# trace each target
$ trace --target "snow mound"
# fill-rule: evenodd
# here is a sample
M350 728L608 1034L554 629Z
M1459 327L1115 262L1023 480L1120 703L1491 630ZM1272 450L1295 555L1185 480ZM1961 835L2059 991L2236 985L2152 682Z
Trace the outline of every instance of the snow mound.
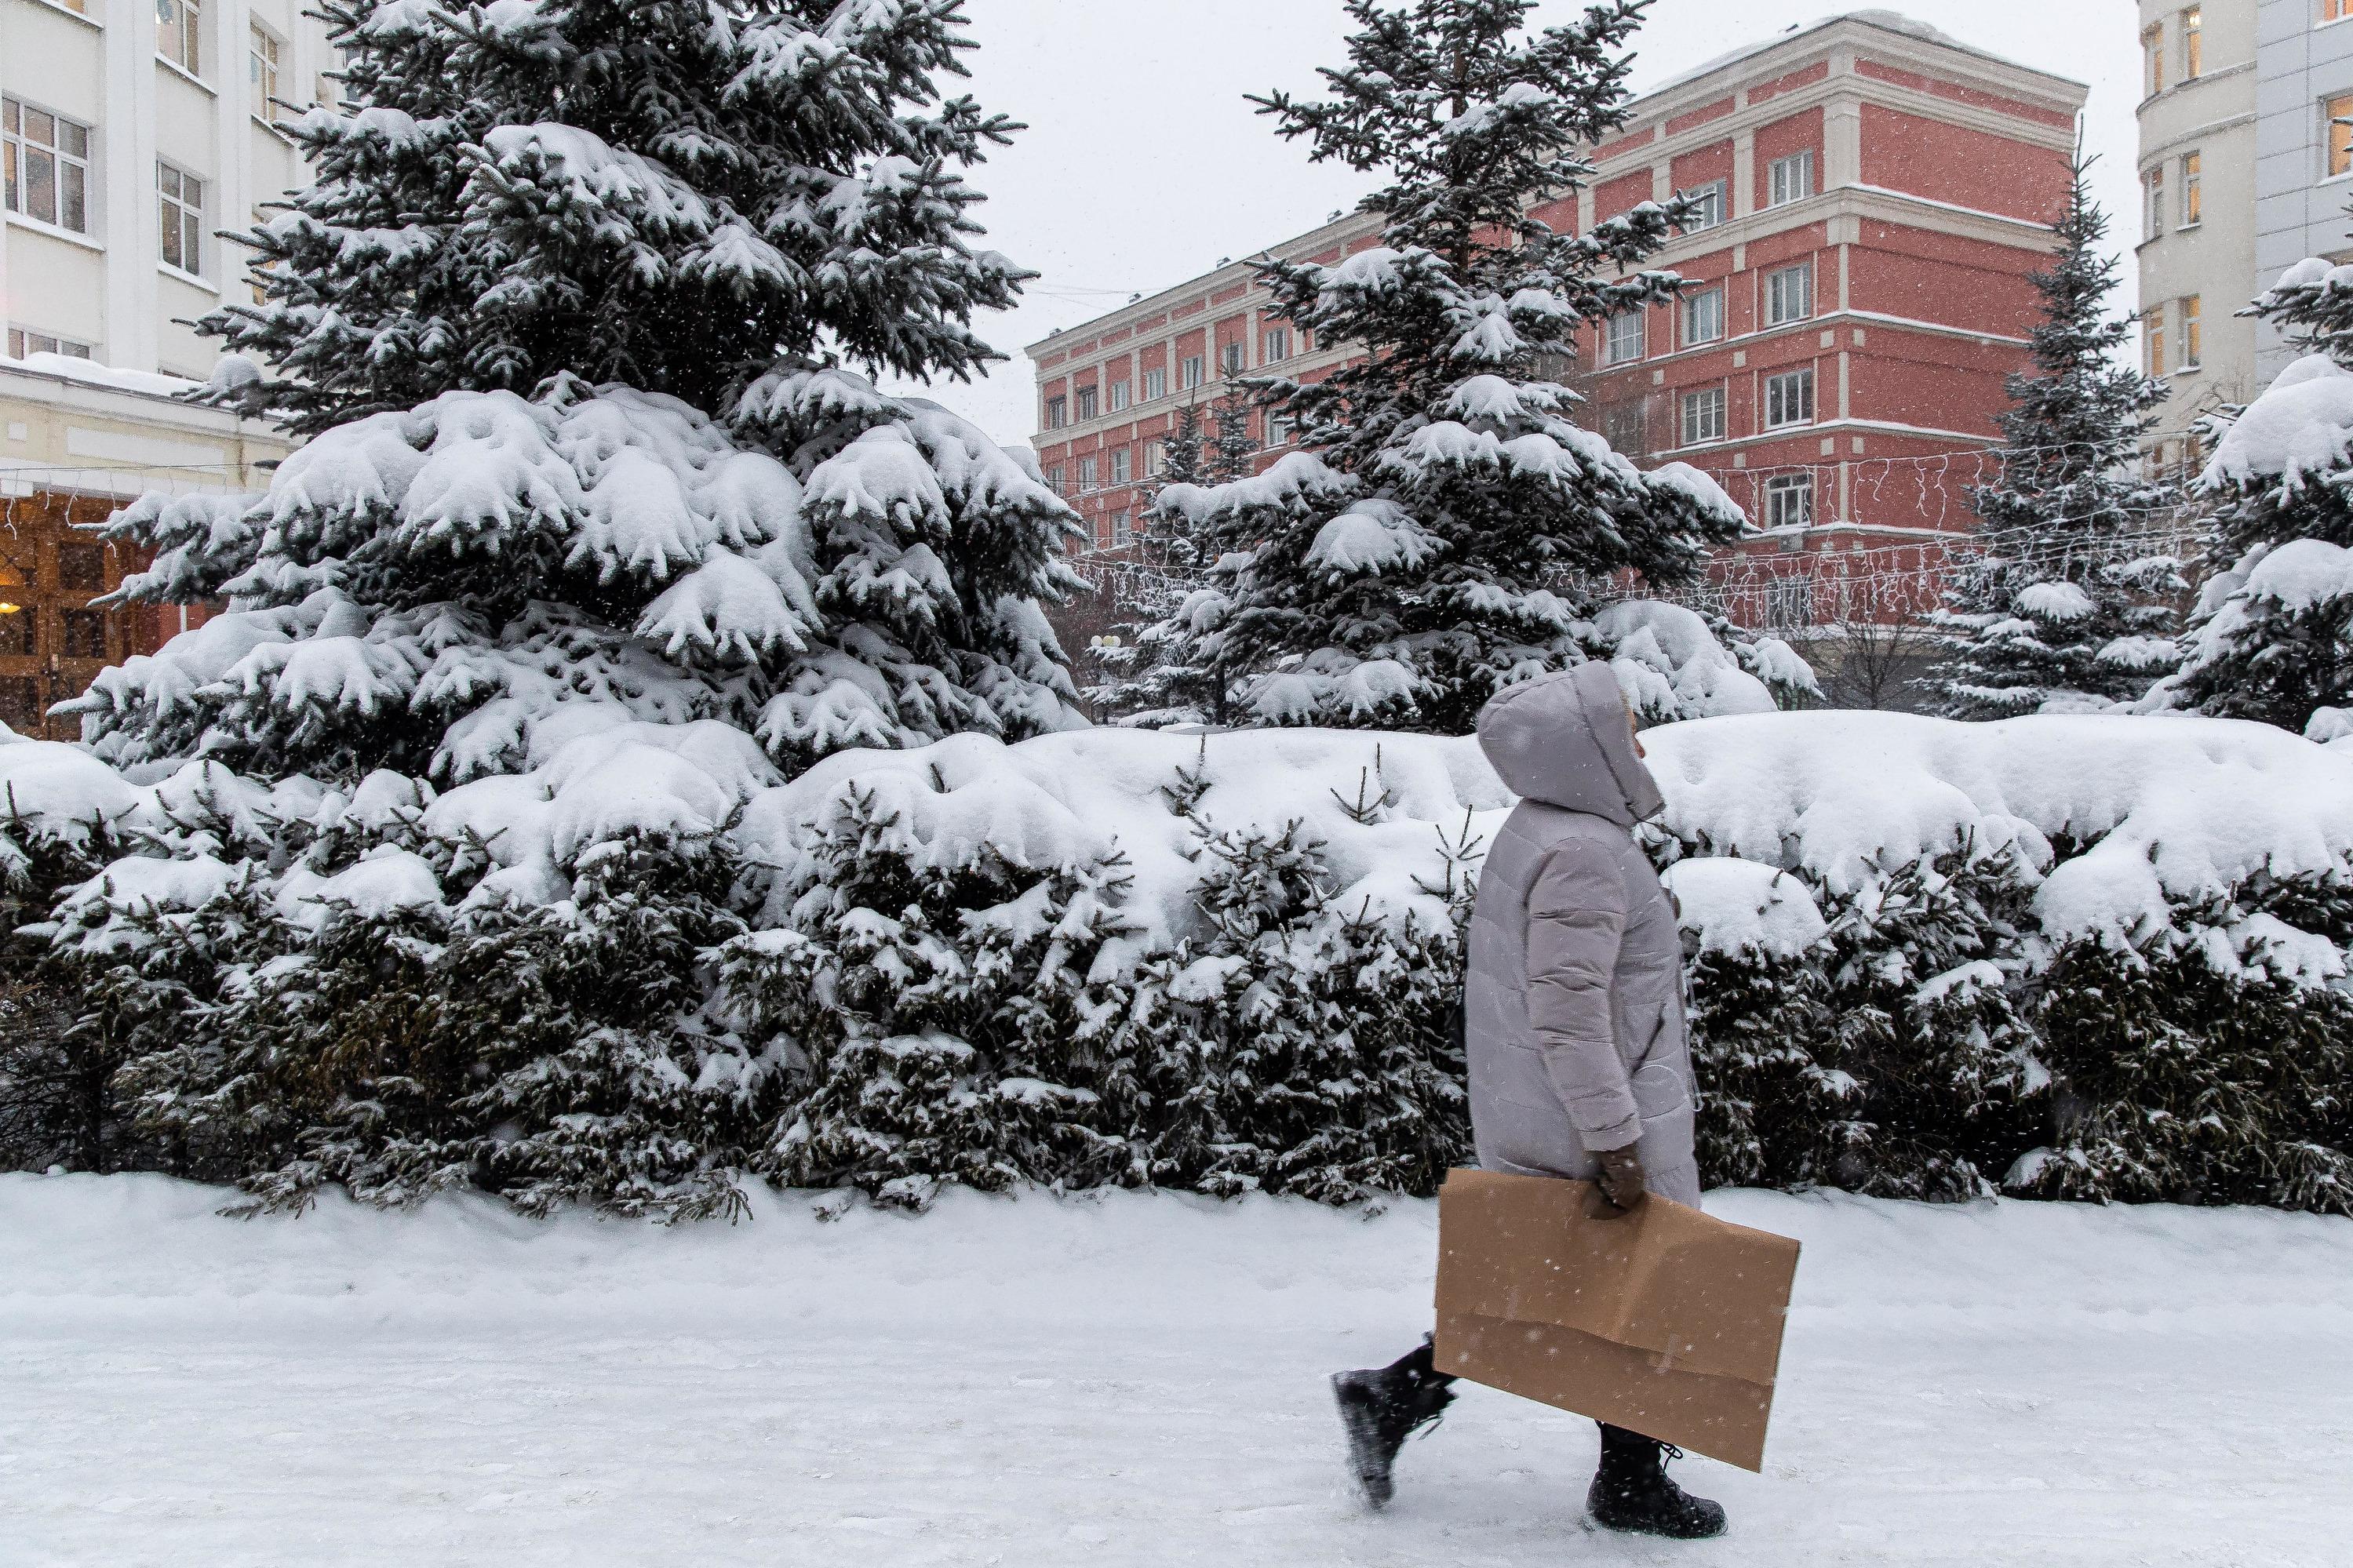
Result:
M2228 485L2245 487L2275 479L2287 490L2345 466L2353 442L2353 375L2325 354L2315 353L2295 360L2226 428L2199 483L2210 492Z
M1729 856L1689 858L1669 867L1662 879L1674 897L1681 923L1699 933L1704 950L1744 957L1785 958L1802 953L1827 935L1828 924L1802 881L1776 868Z

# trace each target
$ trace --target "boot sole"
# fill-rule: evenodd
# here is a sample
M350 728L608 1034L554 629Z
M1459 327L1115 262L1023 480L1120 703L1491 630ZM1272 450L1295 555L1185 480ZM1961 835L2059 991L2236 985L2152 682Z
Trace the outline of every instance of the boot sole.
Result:
M1394 1495L1394 1482L1391 1474L1367 1469L1361 1456L1378 1447L1378 1435L1368 1414L1347 1399L1341 1381L1343 1374L1335 1373L1329 1379L1347 1444L1350 1473L1361 1500L1373 1510L1384 1510Z

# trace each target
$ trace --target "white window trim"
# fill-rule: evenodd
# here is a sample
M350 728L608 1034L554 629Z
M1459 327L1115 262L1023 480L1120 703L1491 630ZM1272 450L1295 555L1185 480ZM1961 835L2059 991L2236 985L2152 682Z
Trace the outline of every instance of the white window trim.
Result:
M1814 149L1806 148L1777 159L1768 160L1767 170L1767 208L1772 209L1809 199L1820 193L1815 175ZM1777 198L1774 193L1777 174L1785 167L1802 167L1805 174L1805 189L1801 192Z
M1728 179L1719 178L1692 187L1688 194L1695 198L1712 191L1716 193L1715 211L1717 215L1713 222L1698 225L1687 232L1704 232L1731 222L1730 201L1730 183Z
M174 279L216 296L223 292L220 285L200 275L190 273L159 258L155 266L160 275Z
M1726 389L1721 385L1687 388L1680 395L1679 428L1683 447L1688 448L1722 444L1729 439L1729 401ZM1712 397L1715 401L1714 413L1717 434L1695 437L1692 434L1692 405L1701 397Z
M1762 428L1772 430L1806 427L1818 423L1819 386L1812 366L1800 366L1769 374L1762 378ZM1815 405L1804 416L1776 421L1772 416L1772 389L1776 382L1797 382L1803 377L1809 392L1808 403Z
M1783 475L1768 478L1764 488L1765 529L1770 530L1810 527L1813 525L1817 488L1812 473L1800 475ZM1791 494L1802 498L1799 503L1804 514L1795 521L1776 521L1774 515L1775 497Z
M33 233L55 238L102 255L108 247L105 243L92 235L69 229L10 210L0 211L7 226L22 228ZM94 210L96 204L93 200L90 204Z
M1765 330L1800 325L1820 319L1815 309L1813 263L1810 260L1767 270L1762 277L1765 306L1763 326ZM1805 310L1799 315L1777 317L1772 314L1775 279L1799 273L1804 276Z
M39 0L47 7L99 31L104 31L104 24L100 18L70 8L58 0Z
M209 96L217 97L217 89L211 84L158 51L153 58L156 64Z
M1684 308L1682 313L1683 348L1688 349L1720 343L1728 338L1728 316L1725 299L1726 286L1721 282L1707 288L1694 290L1683 298ZM1689 307L1692 303L1709 295L1715 296L1716 331L1709 337L1696 338L1690 335L1692 314Z
M1644 308L1637 308L1606 318L1602 323L1601 360L1605 369L1640 363L1648 356L1647 313ZM1620 322L1630 320L1634 324L1631 352L1622 355L1618 353L1617 329Z

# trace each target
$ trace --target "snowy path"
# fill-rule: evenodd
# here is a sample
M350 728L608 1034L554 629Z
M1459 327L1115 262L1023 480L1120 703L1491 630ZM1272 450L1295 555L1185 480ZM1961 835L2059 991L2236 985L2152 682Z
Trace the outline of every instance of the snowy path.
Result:
M2353 1224L2263 1213L1990 1205L1966 1210L1723 1194L1716 1210L1807 1242L1767 1474L1690 1460L1678 1472L1732 1509L1730 1538L1689 1547L1588 1533L1578 1507L1594 1446L1590 1424L1480 1389L1405 1458L1396 1509L1368 1517L1344 1491L1321 1373L1402 1352L1424 1325L1435 1215L1417 1204L1370 1223L1292 1204L1221 1210L1178 1197L950 1202L920 1222L861 1213L826 1226L777 1201L752 1226L659 1232L584 1220L535 1227L476 1204L401 1219L331 1205L298 1223L213 1220L214 1193L155 1180L0 1177L0 1564L220 1565L982 1564L1443 1565L1599 1563L2303 1564L2342 1562L2353 1499Z

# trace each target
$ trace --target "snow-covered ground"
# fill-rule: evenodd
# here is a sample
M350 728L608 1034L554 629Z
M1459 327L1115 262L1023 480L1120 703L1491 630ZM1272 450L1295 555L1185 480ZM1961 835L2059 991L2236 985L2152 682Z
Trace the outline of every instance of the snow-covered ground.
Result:
M752 1224L663 1231L583 1218L539 1226L477 1203L396 1217L332 1204L301 1221L214 1219L217 1192L150 1178L0 1177L0 1563L35 1565L596 1564L1377 1564L1730 1563L2313 1564L2342 1562L2353 1425L2353 1223L2276 1213L1992 1204L1959 1209L1749 1193L1720 1194L1716 1211L1806 1241L1766 1474L1692 1459L1678 1471L1732 1509L1733 1534L1699 1546L1634 1541L1586 1531L1579 1501L1596 1443L1589 1423L1479 1388L1403 1458L1398 1504L1367 1516L1345 1491L1322 1373L1402 1352L1426 1323L1435 1211L1408 1203L1374 1220L1271 1200L1232 1208L1175 1196L990 1200L956 1193L919 1220L860 1211L818 1225L801 1203L770 1199Z

